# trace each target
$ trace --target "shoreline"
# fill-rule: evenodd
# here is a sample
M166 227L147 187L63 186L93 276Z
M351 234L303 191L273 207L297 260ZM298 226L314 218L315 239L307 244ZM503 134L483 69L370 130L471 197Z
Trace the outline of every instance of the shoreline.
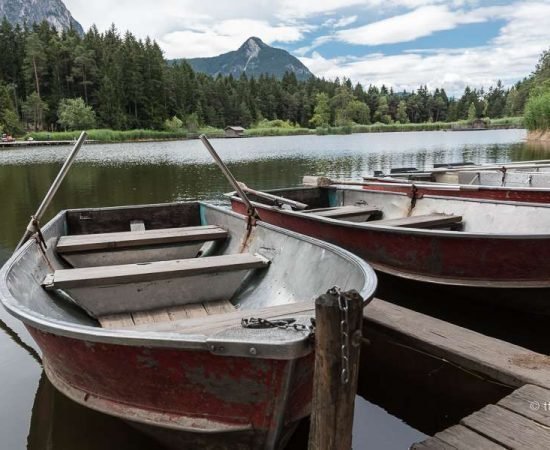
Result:
M248 129L241 137L228 137L227 139L292 136L313 136L362 134L396 132L433 131L478 131L512 129L524 129L524 125L515 120L508 123L495 123L483 128L468 127L463 123L454 122L446 123L403 124L383 125L358 125L350 127L332 127L312 129L300 128L282 128ZM115 134L120 137L116 139L101 139L101 133L90 132L90 138L85 144L145 143L150 142L166 142L198 139L199 135L203 133L214 139L225 138L223 130L214 130L210 129L195 133L189 133L178 135L167 132L169 136L163 137L158 135L164 132L151 131L152 137L146 137L148 130L112 131L106 134ZM80 132L69 133L65 132L54 133L47 133L55 138L57 134L66 139L45 139L35 138L31 141L25 140L17 140L10 142L0 142L0 148L8 148L13 147L17 148L43 146L73 145ZM539 140L550 141L550 132L541 132L544 139L528 137L528 140ZM124 134L133 135L137 134L141 136L124 138Z

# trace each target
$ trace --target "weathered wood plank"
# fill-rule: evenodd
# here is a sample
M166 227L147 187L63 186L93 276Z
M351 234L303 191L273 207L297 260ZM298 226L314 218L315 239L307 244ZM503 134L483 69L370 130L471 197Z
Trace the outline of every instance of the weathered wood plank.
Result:
M412 450L454 450L457 448L436 438L432 438L425 441L418 443L413 444L410 448Z
M545 426L550 427L550 390L532 385L525 385L500 401L499 400L498 405L511 411L528 418Z
M456 425L438 433L433 437L455 448L461 450L502 450L506 448L498 444L492 440L488 439L472 430L461 425Z
M235 307L231 303L229 300L218 300L220 301L204 302L203 306L206 311L208 315L222 314L235 311Z
M93 234L83 235L69 235L60 237L56 247L57 252L62 254L66 253L97 250L114 249L189 242L225 239L228 235L227 231L219 227L210 225L204 226L160 229L110 233ZM142 225L144 221L140 221Z
M145 231L145 225L143 220L134 220L130 221L130 229L132 232L139 231Z
M268 259L256 254L241 253L243 254L236 254L167 261L159 261L143 264L133 264L56 270L53 275L52 284L47 286L62 289L77 287L83 287L152 281L164 279L216 272L222 272L242 270L248 270L266 267L270 264Z
M156 229L187 226L200 226L199 202L187 202L185 203L177 203L157 205L149 205L75 210L67 212L68 235L127 231L130 220L143 220L147 229Z
M133 319L131 314L117 314L115 315L108 315L99 317L98 320L103 328L129 328L135 326Z
M205 319L203 318L194 320L186 315L186 318L165 323L151 324L136 326L136 330L151 331L183 332L207 334L231 326L240 325L242 318L258 317L265 318L273 318L297 315L309 315L314 316L314 306L312 301L307 301L290 304L268 307L252 310L235 310L231 312L223 314L211 315ZM184 306L179 308L183 310Z
M541 386L550 386L550 356L540 354L526 349L452 324L375 298L364 312L365 317L364 330L367 335L370 326L375 326L410 346L437 357L442 358L465 369L513 387L519 387L525 384L533 384Z
M396 219L378 220L372 223L375 224L389 226L400 227L423 228L427 228L449 226L460 223L462 220L462 216L439 214L432 214L428 215L422 215L403 218Z
M366 218L371 215L380 215L381 211L375 207L368 207L349 205L347 206L338 207L332 208L325 208L310 210L301 211L305 213L315 214L313 215L329 218L345 220L352 217L361 216Z
M489 405L484 408L463 419L461 424L485 436L498 442L508 448L539 449L546 449L550 448L550 429L542 425L510 411L499 406Z
M208 316L208 314L203 305L204 304L189 304L183 306L182 309L184 309L188 319L191 319Z

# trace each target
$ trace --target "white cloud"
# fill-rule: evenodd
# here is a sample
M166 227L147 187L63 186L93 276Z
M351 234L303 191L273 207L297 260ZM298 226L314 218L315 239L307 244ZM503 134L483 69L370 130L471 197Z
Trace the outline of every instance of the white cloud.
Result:
M340 57L332 59L323 58L319 53L314 53L308 58L304 57L300 58L315 74L332 79L344 76L360 83L392 86L398 90L405 89L410 90L415 89L421 84L427 84L430 89L443 86L451 94L460 94L466 85L477 87L494 85L499 78L506 85L510 85L529 74L533 70L542 51L548 48L550 41L550 29L547 18L550 17L550 2L542 2L517 3L498 10L479 9L476 13L485 18L489 13L495 17L506 18L507 22L501 29L498 36L485 46L457 49L433 49L429 51L410 51L397 55L370 54L364 57Z
M464 24L484 21L488 18L481 14L469 14L450 10L447 6L424 6L407 13L382 20L357 28L341 30L335 34L334 39L353 44L370 45L390 44L411 41L421 37L428 36L438 31L453 29L459 25Z
M273 26L266 22L253 20L225 20L212 27L201 26L194 30L176 31L165 34L159 39L159 43L164 50L168 58L212 56L236 49L250 36L258 36L269 45L275 42L294 42L303 39L303 29L299 26L289 26L281 25Z

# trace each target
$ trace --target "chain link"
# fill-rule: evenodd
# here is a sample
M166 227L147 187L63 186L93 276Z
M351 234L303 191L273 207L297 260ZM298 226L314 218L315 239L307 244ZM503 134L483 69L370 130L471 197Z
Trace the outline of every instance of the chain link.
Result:
M341 345L341 380L342 384L347 384L349 381L349 362L350 344L349 321L349 301L346 295L341 290L339 287L335 286L329 291L329 294L338 296L338 304L340 312L340 323Z
M296 323L296 319L291 318L272 320L251 317L250 319L242 318L241 325L243 328L260 329L276 328L281 329L289 329L297 331L309 331L310 335L313 335L315 327L315 322L313 318L310 318L312 324L308 325L300 323Z

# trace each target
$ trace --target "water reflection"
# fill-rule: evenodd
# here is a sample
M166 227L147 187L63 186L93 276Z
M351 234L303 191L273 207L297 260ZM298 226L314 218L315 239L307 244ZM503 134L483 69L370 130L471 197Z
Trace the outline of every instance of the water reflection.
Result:
M136 431L129 425L123 421L97 412L79 405L58 392L42 372L33 406L29 433L27 439L27 450L34 450L131 450L162 450L163 448L156 442Z

